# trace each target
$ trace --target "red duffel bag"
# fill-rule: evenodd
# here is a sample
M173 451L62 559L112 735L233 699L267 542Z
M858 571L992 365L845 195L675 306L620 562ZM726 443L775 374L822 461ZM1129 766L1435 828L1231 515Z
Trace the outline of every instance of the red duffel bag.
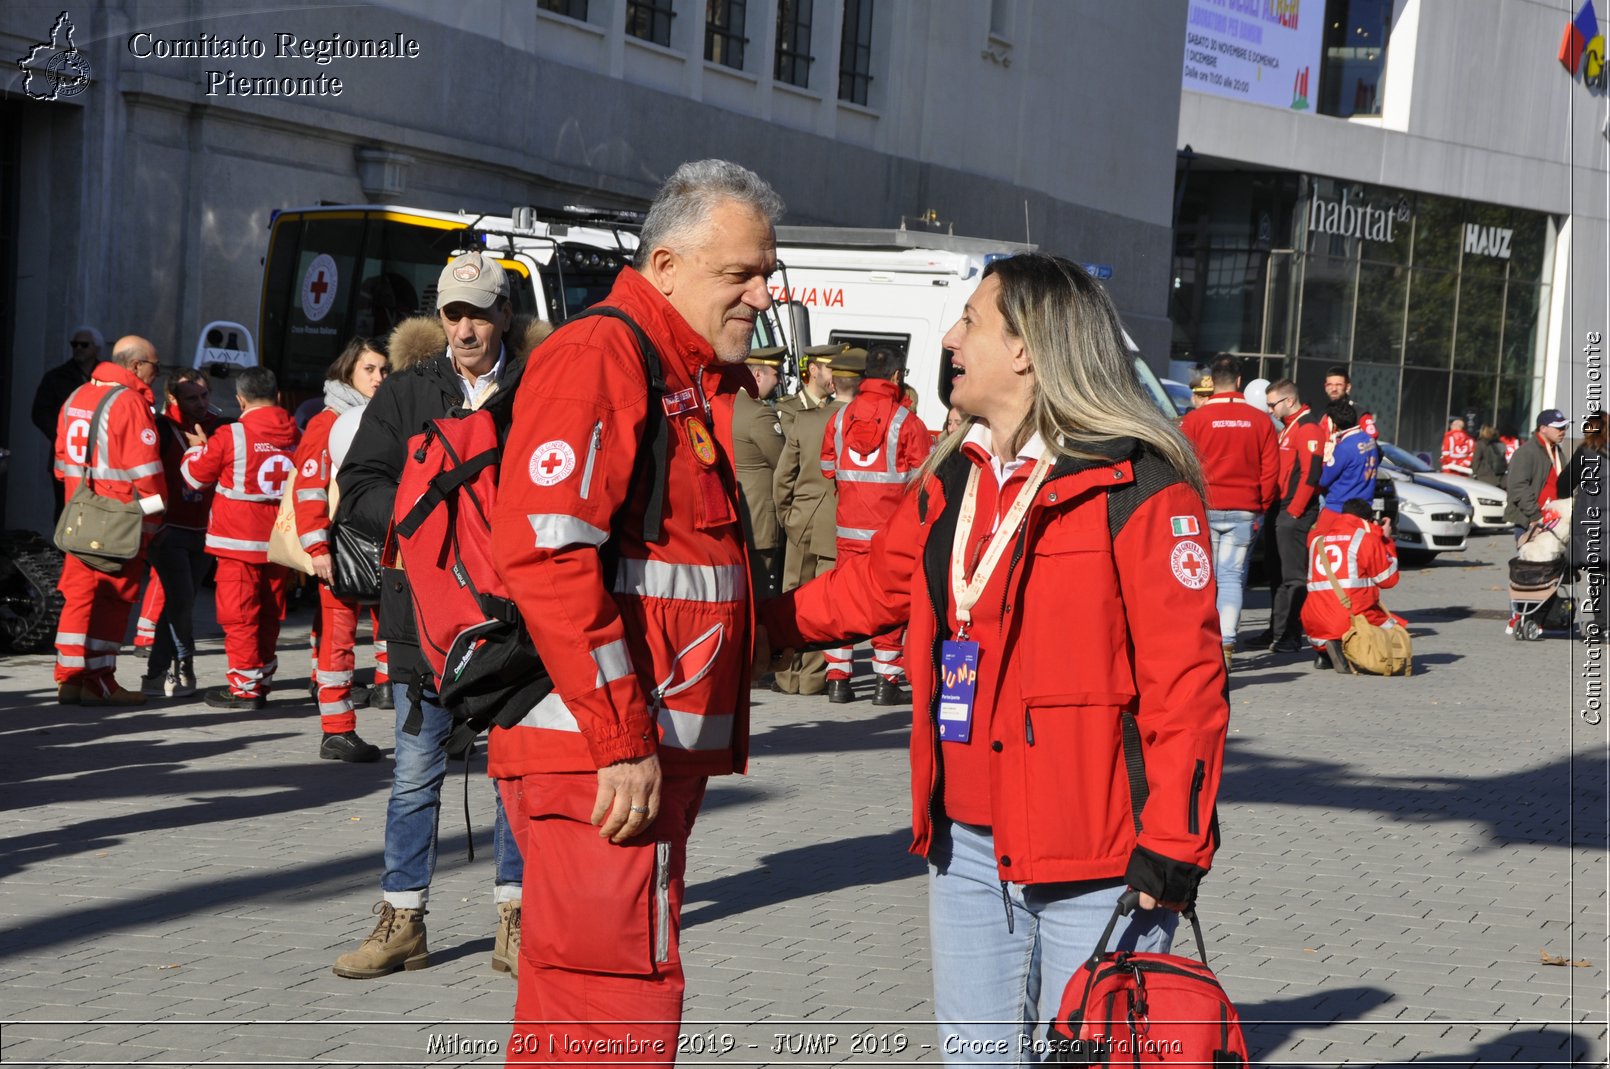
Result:
M1193 929L1201 961L1170 954L1106 950L1119 920L1138 906L1139 894L1131 890L1122 896L1090 959L1071 976L1049 1032L1053 1058L1059 1064L1130 1066L1171 1065L1181 1066L1246 1067L1247 1051L1237 1011L1207 963L1201 927L1193 908L1183 912Z

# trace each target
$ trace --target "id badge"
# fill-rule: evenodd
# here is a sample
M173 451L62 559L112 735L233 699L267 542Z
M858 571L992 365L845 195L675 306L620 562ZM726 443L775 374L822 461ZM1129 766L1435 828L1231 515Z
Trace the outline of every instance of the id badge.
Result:
M969 743L975 698L979 647L976 642L948 640L942 643L939 707L939 735L942 742Z

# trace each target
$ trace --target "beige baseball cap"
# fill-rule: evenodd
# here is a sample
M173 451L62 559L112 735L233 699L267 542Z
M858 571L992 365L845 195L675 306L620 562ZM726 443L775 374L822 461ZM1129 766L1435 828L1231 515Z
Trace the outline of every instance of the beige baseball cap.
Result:
M436 306L438 311L455 302L467 303L482 309L491 308L500 299L507 299L510 295L510 288L506 272L494 259L479 252L468 252L455 257L443 268L438 281Z

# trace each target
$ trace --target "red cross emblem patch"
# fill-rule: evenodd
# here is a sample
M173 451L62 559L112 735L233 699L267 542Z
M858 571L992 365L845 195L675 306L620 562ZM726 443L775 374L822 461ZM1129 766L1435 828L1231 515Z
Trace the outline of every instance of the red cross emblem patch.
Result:
M1176 578L1189 589L1200 589L1206 586L1211 576L1211 567L1208 554L1197 541L1186 539L1176 543L1171 555L1171 567Z
M566 478L574 471L576 464L575 452L569 444L562 440L552 440L537 447L531 455L528 466L529 475L534 484L540 486L553 486Z

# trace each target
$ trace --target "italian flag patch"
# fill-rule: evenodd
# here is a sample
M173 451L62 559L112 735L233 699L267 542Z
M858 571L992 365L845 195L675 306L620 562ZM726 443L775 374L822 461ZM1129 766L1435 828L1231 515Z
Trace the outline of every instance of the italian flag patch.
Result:
M1186 515L1171 517L1171 531L1173 536L1178 537L1192 536L1199 534L1199 526L1195 516Z

